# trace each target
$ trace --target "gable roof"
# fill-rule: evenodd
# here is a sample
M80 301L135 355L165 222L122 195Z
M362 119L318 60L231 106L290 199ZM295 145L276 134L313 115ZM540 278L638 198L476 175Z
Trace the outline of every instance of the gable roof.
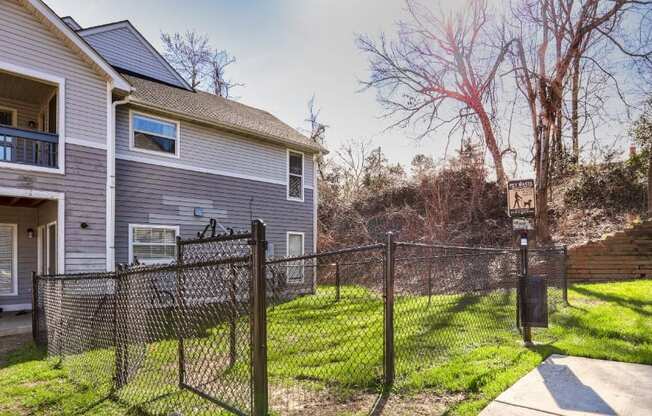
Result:
M131 86L122 75L117 71L96 51L85 41L67 24L51 9L41 0L19 0L20 3L58 35L68 41L68 45L74 50L90 65L97 71L105 76L112 81L115 88L125 91L131 91Z
M123 74L135 88L131 95L130 102L141 106L230 131L251 136L283 145L311 152L325 152L325 149L269 113L210 93L199 91L190 91L131 75Z
M125 70L139 73L148 72L144 74L155 79L187 89L192 91L192 87L188 83L153 46L128 20L124 20L76 30L78 34L82 37L118 70ZM142 67L138 68L131 63L135 56L127 56L122 49L120 53L115 53L115 44L117 39L121 41L120 48L128 48L130 43L137 49L139 44L147 52L141 52L149 55L149 67L156 66L156 71L144 71ZM156 74L159 67L168 75L163 77ZM109 38L110 35L121 36L123 38ZM144 55L135 59L148 59ZM137 55L139 51L130 51Z

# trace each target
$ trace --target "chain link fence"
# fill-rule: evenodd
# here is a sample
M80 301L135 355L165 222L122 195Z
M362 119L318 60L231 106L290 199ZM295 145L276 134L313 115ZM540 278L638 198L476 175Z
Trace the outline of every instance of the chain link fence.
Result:
M176 262L168 265L122 267L114 273L106 273L35 277L35 339L46 342L50 359L68 368L71 379L142 412L155 415L228 414L282 415L355 413L381 406L390 388L414 384L420 377L437 377L433 370L451 360L469 357L481 347L519 343L519 296L525 258L529 274L544 277L549 311L554 312L566 301L565 248L536 249L526 253L515 249L460 247L432 244L395 242L390 234L385 243L289 258L265 258L265 225L254 220L251 232L177 241Z
M396 249L394 290L395 294L395 340L397 376L400 382L408 382L422 373L453 358L467 354L482 346L502 344L518 340L516 321L516 292L519 280L519 251L510 249L473 248L409 243L398 243Z

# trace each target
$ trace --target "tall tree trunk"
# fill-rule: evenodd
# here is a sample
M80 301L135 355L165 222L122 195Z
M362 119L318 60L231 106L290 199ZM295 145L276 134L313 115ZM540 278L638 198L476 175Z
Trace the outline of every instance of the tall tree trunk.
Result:
M485 142L494 162L498 185L505 190L507 189L507 177L504 168L502 158L502 154L498 146L489 117L482 107L475 109L480 119L484 135Z
M579 163L580 152L579 147L579 102L578 104L580 87L580 57L576 56L573 63L572 86L571 113L572 139L572 143L573 161L577 166Z
M648 214L648 218L652 218L652 147L648 151L648 159L649 157L648 166L648 177L647 198Z
M551 237L549 225L548 206L548 195L550 156L550 141L552 134L552 126L546 124L541 131L537 148L535 167L537 171L536 192L536 212L535 216L536 222L536 238L539 243L547 244L551 241Z

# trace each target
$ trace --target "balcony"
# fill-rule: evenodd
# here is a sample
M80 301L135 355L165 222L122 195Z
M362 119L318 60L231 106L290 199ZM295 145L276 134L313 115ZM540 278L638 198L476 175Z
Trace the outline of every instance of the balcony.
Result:
M58 168L58 134L40 132L0 126L0 162L6 162L50 168Z
M0 164L4 165L11 164L17 169L31 170L35 169L58 170L60 163L59 133L60 123L63 118L59 108L59 85L52 82L41 80L15 73L0 71Z

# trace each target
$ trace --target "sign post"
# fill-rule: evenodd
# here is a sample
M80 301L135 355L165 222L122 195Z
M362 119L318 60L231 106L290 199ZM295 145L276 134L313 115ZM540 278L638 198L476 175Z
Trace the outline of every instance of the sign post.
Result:
M528 232L535 230L533 218L535 215L535 184L533 179L524 179L522 180L514 180L508 182L508 196L507 200L508 206L508 213L512 220L512 226L513 230L518 236L518 243L520 255L520 262L519 279L517 293L517 318L517 326L522 327L523 342L527 345L531 345L531 326L529 320L527 310L530 304L527 302L528 273L528 250L529 240Z

